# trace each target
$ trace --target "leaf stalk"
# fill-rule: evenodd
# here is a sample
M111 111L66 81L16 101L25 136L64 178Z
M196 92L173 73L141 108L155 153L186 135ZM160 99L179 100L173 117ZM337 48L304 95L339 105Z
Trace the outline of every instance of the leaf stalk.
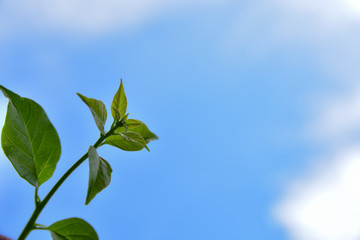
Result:
M42 201L38 201L39 197L38 196L38 188L35 188L35 208L31 216L20 235L18 240L25 240L31 231L38 228L35 223L40 214L44 208L51 198L63 183L72 173L76 169L88 158L88 151L83 156L76 161L64 174L56 183ZM105 139L111 135L113 135L116 129L121 127L124 125L124 121L119 121L113 124L111 128L105 135L101 135L94 145L93 144L94 148L98 148Z

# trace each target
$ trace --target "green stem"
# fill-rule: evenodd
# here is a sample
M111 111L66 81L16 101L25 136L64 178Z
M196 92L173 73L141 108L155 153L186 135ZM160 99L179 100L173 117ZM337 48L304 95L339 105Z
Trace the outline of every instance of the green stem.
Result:
M76 161L74 165L69 168L65 173L58 181L49 192L42 201L37 204L33 213L23 230L18 239L19 240L25 240L29 233L36 228L35 223L40 214L46 205L54 194L66 179L70 176L72 172L84 162L88 157L88 153L85 153L80 159ZM117 123L110 129L111 130L104 135L103 135L97 140L93 146L96 148L109 136L113 134L116 129L123 126L124 123L121 121ZM36 196L37 194L37 189L36 191Z
M39 202L38 190L38 186L36 186L35 189L35 194L34 198L35 204L35 206L36 208Z
M39 224L34 224L34 226L33 230L47 230L47 226Z

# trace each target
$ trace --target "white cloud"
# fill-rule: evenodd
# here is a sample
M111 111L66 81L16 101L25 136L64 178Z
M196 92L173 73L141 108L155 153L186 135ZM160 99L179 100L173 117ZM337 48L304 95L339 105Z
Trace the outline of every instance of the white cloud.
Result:
M331 150L324 153L322 160L316 160L311 162L322 163L315 168L310 167L308 171L290 183L288 191L275 206L275 217L285 228L292 240L355 240L360 238L360 142L359 138L360 128L360 46L358 42L360 35L360 0L279 0L265 1L259 0L249 14L241 16L237 24L232 31L238 36L232 39L240 39L253 43L253 49L258 50L262 54L281 48L306 51L316 65L328 78L329 83L339 87L337 93L320 93L317 97L327 95L327 100L312 99L308 107L314 111L307 130L312 142L319 143ZM246 22L258 27L264 31L257 31L246 26Z
M331 161L322 162L323 166L317 168L315 171L296 182L291 186L286 196L278 205L275 210L276 217L286 228L290 234L291 239L300 240L356 240L360 238L360 173L360 152L359 148L345 150L340 153Z
M201 0L192 1L188 0L173 0L169 1L163 0L134 0L130 1L120 0L54 0L50 1L44 0L35 0L31 1L17 0L4 0L0 2L0 35L5 36L11 34L17 34L28 31L35 32L43 32L41 31L60 33L69 33L78 35L85 34L100 34L109 32L115 30L121 30L134 27L168 11L173 11L194 6L205 2ZM210 5L218 0L212 0L206 3Z
M360 87L355 84L352 89L348 89L347 94L340 94L327 101L319 107L308 129L313 140L317 143L322 143L328 150L322 160L316 160L311 162L322 163L315 168L311 167L299 177L291 182L289 189L275 207L275 217L285 228L293 240L355 240L360 239L360 145L359 137L360 129Z

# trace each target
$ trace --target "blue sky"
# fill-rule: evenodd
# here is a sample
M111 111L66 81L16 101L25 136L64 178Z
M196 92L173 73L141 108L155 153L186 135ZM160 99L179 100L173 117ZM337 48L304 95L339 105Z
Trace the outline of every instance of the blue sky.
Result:
M0 4L0 83L24 97L33 99L42 105L60 135L62 154L53 178L43 185L39 195L44 196L54 183L97 139L98 131L89 111L75 93L102 100L109 107L122 77L127 97L130 116L145 122L161 139L149 145L151 152L125 152L106 146L99 149L99 154L110 162L114 170L111 184L88 205L84 205L88 181L88 164L84 164L67 180L45 209L37 222L47 225L64 218L81 217L93 225L101 239L158 240L166 239L251 240L269 239L318 240L354 240L360 238L360 180L357 173L360 168L359 131L360 127L359 43L360 3L354 0L304 1L261 0L251 1L151 1L51 1L38 0L31 3L19 0L4 0ZM16 239L33 210L33 188L17 174L2 152L0 158L0 233ZM0 125L5 120L7 99L0 96ZM32 232L28 240L51 239L47 232Z

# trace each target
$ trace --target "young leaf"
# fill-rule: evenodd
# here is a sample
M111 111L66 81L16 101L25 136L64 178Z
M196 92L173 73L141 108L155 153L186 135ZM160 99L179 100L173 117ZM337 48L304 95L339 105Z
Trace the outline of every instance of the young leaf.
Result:
M119 88L114 97L111 106L111 112L113 117L115 121L119 121L121 118L121 117L125 116L127 107L127 99L124 90L123 84L121 78L121 83Z
M121 117L121 121L126 121L128 117L129 113L128 112L125 116Z
M21 97L13 92L0 85L0 89L9 100L5 122L2 132L1 139L1 144L5 154L21 177L28 181L33 186L38 187L52 176L61 153L60 141L57 133L41 106L31 99Z
M98 128L102 134L105 134L104 127L107 117L107 113L105 105L102 101L95 99L86 97L79 93L76 94L81 98L81 99L89 108L92 114L96 124Z
M142 136L135 132L132 132L128 131L130 132L117 133L119 134L112 135L105 139L105 140L102 144L102 145L107 144L114 146L126 151L137 151L141 150L145 147L148 151L150 151L146 144L145 140L142 137Z
M90 202L96 195L110 184L111 178L112 169L109 163L104 159L99 156L98 155L96 149L92 146L91 145L88 152L89 158L89 183L87 195L86 200L86 205L90 203Z
M57 222L46 228L46 229L50 231L53 240L97 240L99 239L97 234L90 224L88 224L85 220L78 218L68 218L70 219L65 219Z
M159 139L157 138L159 137L149 130L149 129L144 123L139 120L131 119L126 120L127 124L131 120L135 121L142 124L136 126L130 127L128 124L128 128L131 129L132 132L135 132L141 135L147 144L148 143L151 141ZM125 127L120 127L122 128L118 128L115 132L118 133L122 133L126 131Z
M135 119L128 119L126 120L126 124L129 130L130 129L131 129L136 127L142 124L144 124L140 121Z

